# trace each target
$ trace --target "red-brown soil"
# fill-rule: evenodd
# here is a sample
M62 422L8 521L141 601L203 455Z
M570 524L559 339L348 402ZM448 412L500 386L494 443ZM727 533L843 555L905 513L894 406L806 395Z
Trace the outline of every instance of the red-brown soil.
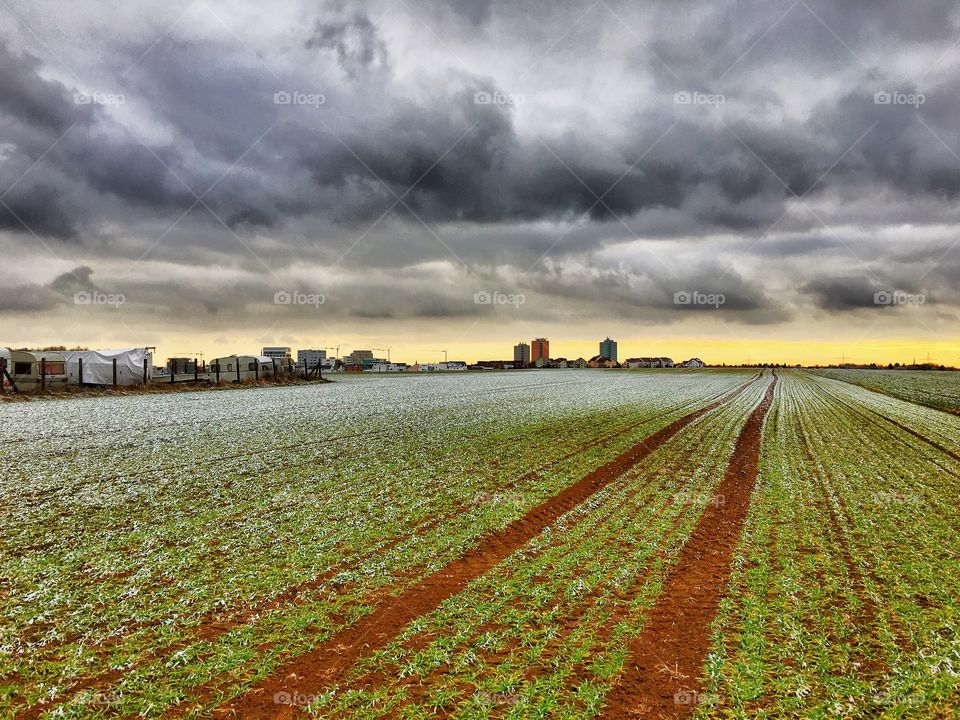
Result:
M699 695L702 689L700 678L710 645L710 627L730 578L733 555L741 536L758 470L764 420L771 406L777 381L775 375L759 405L752 411L739 435L728 468L715 493L724 498L724 504L709 504L680 553L677 564L671 572L641 634L632 642L625 669L618 684L610 692L601 718L684 718L692 715L698 702L723 702L719 699Z
M461 591L474 579L485 573L572 509L616 479L671 438L682 429L708 412L731 400L754 381L751 380L704 407L681 418L651 435L613 460L601 466L499 531L481 538L475 546L460 557L395 597L387 597L377 602L372 612L318 645L311 651L292 660L255 686L242 697L221 707L219 712L230 717L256 719L293 717L299 710L298 706L275 701L284 694L309 697L340 681L357 659L384 646L414 619L435 609L445 600Z

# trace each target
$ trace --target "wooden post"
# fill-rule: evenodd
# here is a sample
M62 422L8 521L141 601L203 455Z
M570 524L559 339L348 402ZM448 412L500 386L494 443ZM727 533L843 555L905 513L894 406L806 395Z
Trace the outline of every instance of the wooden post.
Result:
M218 361L216 364L215 362L215 374L216 382L219 386L220 380L220 365Z
M6 359L0 359L0 389L2 389L2 383L4 375L8 379L14 392L19 393L19 389L16 384L8 368Z
M83 361L82 357L78 357L78 385L82 386L83 382Z
M4 378L6 374L6 358L0 358L0 395L5 394Z
M236 375L236 379L237 383L241 383L241 378L240 363L239 356L237 356Z
M143 383L145 386L148 382L148 376L147 378L148 370L148 362L146 356L143 360Z
M322 363L321 359L318 358L317 369L318 379L322 380Z
M194 378L195 384L198 380L199 370L199 366L197 358L195 358L194 361L195 368L194 369Z
M274 358L271 358L272 370L273 378L274 382L277 382L277 376L276 363Z
M114 357L112 361L113 385L115 388L117 385L117 359Z
M40 362L40 387L42 392L45 388L46 368L46 362L45 357L41 357Z
M256 357L254 363L255 380L259 381L259 361Z

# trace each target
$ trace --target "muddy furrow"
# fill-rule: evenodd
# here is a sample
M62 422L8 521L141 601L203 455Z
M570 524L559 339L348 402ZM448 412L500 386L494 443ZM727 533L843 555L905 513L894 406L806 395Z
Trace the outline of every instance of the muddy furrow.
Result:
M711 641L710 627L729 581L733 556L740 539L758 472L764 422L772 403L777 379L775 374L761 401L752 411L739 435L725 474L715 492L725 498L724 505L708 505L685 544L641 633L630 645L630 652L621 678L608 694L601 718L679 718L691 716L696 708L704 665Z
M428 518L405 533L386 538L386 542L362 553L340 561L314 578L286 588L273 598L265 599L245 608L235 608L231 611L211 612L192 628L188 636L172 644L155 650L137 659L123 670L109 669L97 675L78 680L70 690L74 695L92 690L105 691L131 669L169 656L186 648L199 641L213 642L235 629L256 620L261 616L282 606L300 602L303 595L322 588L337 575L374 557L381 556L416 535L422 535L469 510L473 503L467 503L440 515ZM497 492L514 489L535 478L542 472L579 454L595 447L608 444L621 436L641 428L646 423L682 408L686 404L680 404L660 413L646 416L604 435L581 443L571 450L500 486ZM17 720L33 720L56 705L54 701L40 702L21 712ZM105 657L122 637L117 637L113 643L105 643L100 647Z
M471 581L485 573L536 536L562 516L612 482L674 436L679 431L705 414L730 401L753 383L752 379L711 403L679 419L648 437L613 460L601 466L499 531L485 536L461 557L394 597L387 597L375 602L372 612L304 654L283 665L237 700L220 707L220 713L239 718L287 718L299 712L296 706L277 704L274 700L276 693L314 694L341 681L353 663L360 657L386 645L411 621L437 608L441 603L464 589Z

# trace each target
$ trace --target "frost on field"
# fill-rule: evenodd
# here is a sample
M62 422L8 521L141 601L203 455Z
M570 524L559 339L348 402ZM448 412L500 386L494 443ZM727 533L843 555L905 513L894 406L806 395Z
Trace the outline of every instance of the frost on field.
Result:
M0 572L9 581L0 602L0 646L11 649L0 658L5 676L33 677L37 682L16 687L0 701L0 714L51 693L62 703L70 698L69 688L95 675L109 663L126 667L122 713L143 711L136 688L150 687L155 672L174 693L178 681L162 663L139 662L153 651L189 637L189 628L212 617L244 620L244 608L256 607L313 578L325 577L323 588L396 589L400 578L449 561L489 528L499 527L565 485L607 454L744 381L741 374L664 372L612 374L570 370L562 372L393 377L346 376L334 384L163 395L91 398L16 404L2 407L0 517L4 530ZM349 598L304 605L304 625L356 611ZM637 427L585 459L560 460L586 441L623 428L629 422ZM258 617L259 641L295 643L304 639L277 626L282 620ZM227 655L248 643L240 630L222 641ZM503 486L520 478L525 482L506 491ZM219 655L206 661L212 674Z

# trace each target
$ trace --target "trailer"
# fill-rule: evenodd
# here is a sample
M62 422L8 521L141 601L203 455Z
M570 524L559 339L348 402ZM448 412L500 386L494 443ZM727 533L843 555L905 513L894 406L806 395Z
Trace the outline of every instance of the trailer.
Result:
M5 348L0 350L0 358L5 359L7 369L18 391L24 392L61 387L67 383L64 354L60 352L14 350ZM10 382L5 376L2 381L4 390L13 388Z
M214 359L209 366L209 377L216 382L239 382L273 376L275 369L278 373L282 372L280 361L265 356L232 355Z

